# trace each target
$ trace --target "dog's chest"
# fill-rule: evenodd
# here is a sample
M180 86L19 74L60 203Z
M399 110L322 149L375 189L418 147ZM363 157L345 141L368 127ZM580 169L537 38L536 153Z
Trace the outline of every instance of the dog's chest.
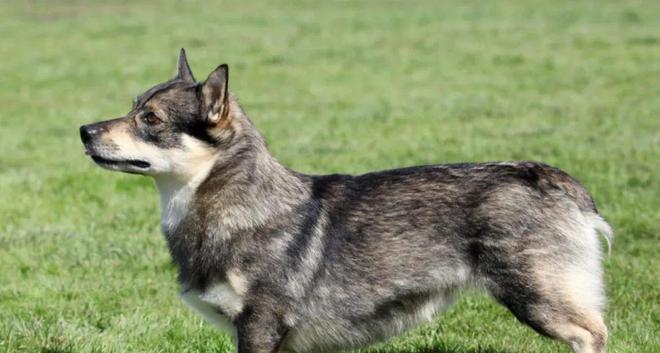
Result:
M229 333L234 333L235 329L232 323L233 319L243 310L243 295L233 286L228 282L223 282L214 285L203 291L192 289L185 291L181 296L183 301L200 314L210 323L220 329Z

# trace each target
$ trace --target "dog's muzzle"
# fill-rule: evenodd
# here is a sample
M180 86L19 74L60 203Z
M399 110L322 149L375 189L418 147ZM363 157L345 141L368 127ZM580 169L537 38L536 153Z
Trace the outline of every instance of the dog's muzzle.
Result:
M79 129L81 139L85 148L85 153L91 157L96 164L107 169L121 171L125 172L142 174L151 167L150 163L146 161L137 159L116 157L112 153L108 154L108 149L112 150L115 146L110 142L101 142L101 136L108 131L108 127L120 120L121 118L81 126Z

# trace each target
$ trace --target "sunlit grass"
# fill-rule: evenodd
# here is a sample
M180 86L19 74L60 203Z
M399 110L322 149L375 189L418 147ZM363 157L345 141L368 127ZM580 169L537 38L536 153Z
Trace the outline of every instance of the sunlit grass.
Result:
M158 227L159 212L156 193L149 179L103 171L93 166L83 154L76 130L80 124L122 115L138 92L173 75L178 48L186 46L195 75L202 79L222 61L231 64L231 86L281 162L308 173L361 172L409 165L447 162L525 159L541 160L570 172L586 185L617 232L612 257L605 262L609 296L610 352L655 352L660 344L659 234L660 230L660 8L655 2L423 2L232 2L167 2L157 5L147 1L87 2L8 1L0 3L0 315L0 352L229 352L234 349L228 338L205 324L178 301L175 274ZM483 353L568 352L567 348L542 338L516 321L506 310L473 292L435 322L397 340L371 349L371 353Z

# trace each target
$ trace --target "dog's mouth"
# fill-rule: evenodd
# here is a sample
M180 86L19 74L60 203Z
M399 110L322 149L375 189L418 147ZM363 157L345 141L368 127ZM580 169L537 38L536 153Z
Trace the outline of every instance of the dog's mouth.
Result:
M91 158L98 164L102 166L117 167L126 166L126 165L140 169L147 169L152 165L146 161L136 160L117 160L101 157L97 155L91 155Z

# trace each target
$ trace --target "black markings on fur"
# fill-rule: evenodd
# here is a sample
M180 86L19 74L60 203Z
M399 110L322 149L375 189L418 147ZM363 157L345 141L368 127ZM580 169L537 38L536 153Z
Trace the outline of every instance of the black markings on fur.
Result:
M137 99L132 114L138 114L142 111L147 111L146 103L153 99L155 104L168 114L163 123L156 126L136 126L135 133L141 139L162 148L180 148L182 134L188 135L213 147L219 147L224 143L229 142L220 140L211 135L207 121L202 108L203 103L199 92L200 88L199 84L178 79L172 80L155 86L151 88ZM166 94L167 98L160 99Z
M412 293L394 297L377 304L373 312L373 316L379 319L383 319L390 320L395 319L405 314L416 310L430 300L432 296L430 293L422 292L420 293ZM372 318L365 318L357 317L352 320L356 323L365 320L365 324L372 320Z
M214 224L212 210L225 203L209 204L201 203L185 228L187 236L200 234L172 249L181 270L182 282L204 287L224 269L239 267L253 278L248 301L262 303L258 310L273 312L296 312L298 305L287 292L286 279L304 269L312 271L312 280L301 282L305 287L305 297L315 301L315 288L331 286L352 294L353 302L336 302L332 297L323 297L333 306L325 308L359 326L365 323L393 320L430 300L429 287L424 287L432 278L427 271L443 268L449 278L462 266L469 266L475 276L485 279L487 287L500 302L512 311L517 318L543 334L547 334L534 309L546 300L532 278L530 259L516 255L517 249L544 248L547 240L536 230L543 229L545 213L553 209L560 190L547 183L545 174L527 165L457 165L426 166L371 173L356 177L345 175L315 176L291 175L309 184L310 197L301 201L288 217L279 218L260 228L244 231L216 248L213 242L204 238L203 224ZM257 152L248 147L234 149L232 157L200 186L199 193L206 197L232 183L235 176L246 172L256 178L254 158ZM281 240L284 233L293 234L282 255L259 252L271 241ZM318 268L304 268L304 259L313 240L320 240ZM388 293L389 283L407 283L408 287ZM316 230L322 213L327 219L327 224L318 235ZM256 179L242 178L246 183L264 182ZM378 297L379 290L389 294Z
M315 228L318 222L321 211L320 199L313 199L300 208L300 213L303 215L301 224L299 226L292 230L293 235L293 239L289 244L287 251L288 256L291 258L291 265L292 269L297 271L303 265L302 262L307 253L311 241L314 236Z
M183 81L177 80L172 80L165 82L152 87L142 94L136 98L134 110L142 109L146 103L156 95L160 93L168 90L179 84L183 83Z
M550 305L548 293L543 292L535 275L535 262L524 254L544 254L547 263L569 263L579 255L568 240L556 234L556 230L574 221L575 204L583 211L595 211L592 198L577 181L560 170L535 162L431 165L376 172L357 176L344 175L310 176L293 172L279 165L269 153L252 124L242 125L247 131L221 142L208 133L198 86L174 80L154 87L139 97L134 113L155 103L167 116L162 126L136 129L138 137L162 148L179 148L184 133L217 149L222 157L196 191L187 214L177 228L166 235L172 257L179 270L179 280L184 287L203 291L214 283L226 281L228 270L237 270L249 280L243 311L235 318L239 353L271 353L278 350L287 331L299 324L321 319L319 325L330 325L336 336L354 338L357 343L369 343L386 338L404 321L395 321L400 316L414 317L434 296L458 290L473 278L479 281L520 320L546 335L537 307ZM238 216L248 220L239 226L219 215L235 215L231 212L244 212ZM322 342L308 351L344 348ZM266 220L255 216L255 212L274 211ZM564 307L553 305L552 310L567 311ZM318 251L310 251L310 247L318 245ZM345 327L333 326L340 321Z
M238 346L238 353L273 353L278 351L289 328L284 325L281 318L276 312L263 310L268 305L257 306L247 305L234 321L237 330Z
M219 315L226 317L231 317L230 315L221 308L219 307L214 307L213 310Z

